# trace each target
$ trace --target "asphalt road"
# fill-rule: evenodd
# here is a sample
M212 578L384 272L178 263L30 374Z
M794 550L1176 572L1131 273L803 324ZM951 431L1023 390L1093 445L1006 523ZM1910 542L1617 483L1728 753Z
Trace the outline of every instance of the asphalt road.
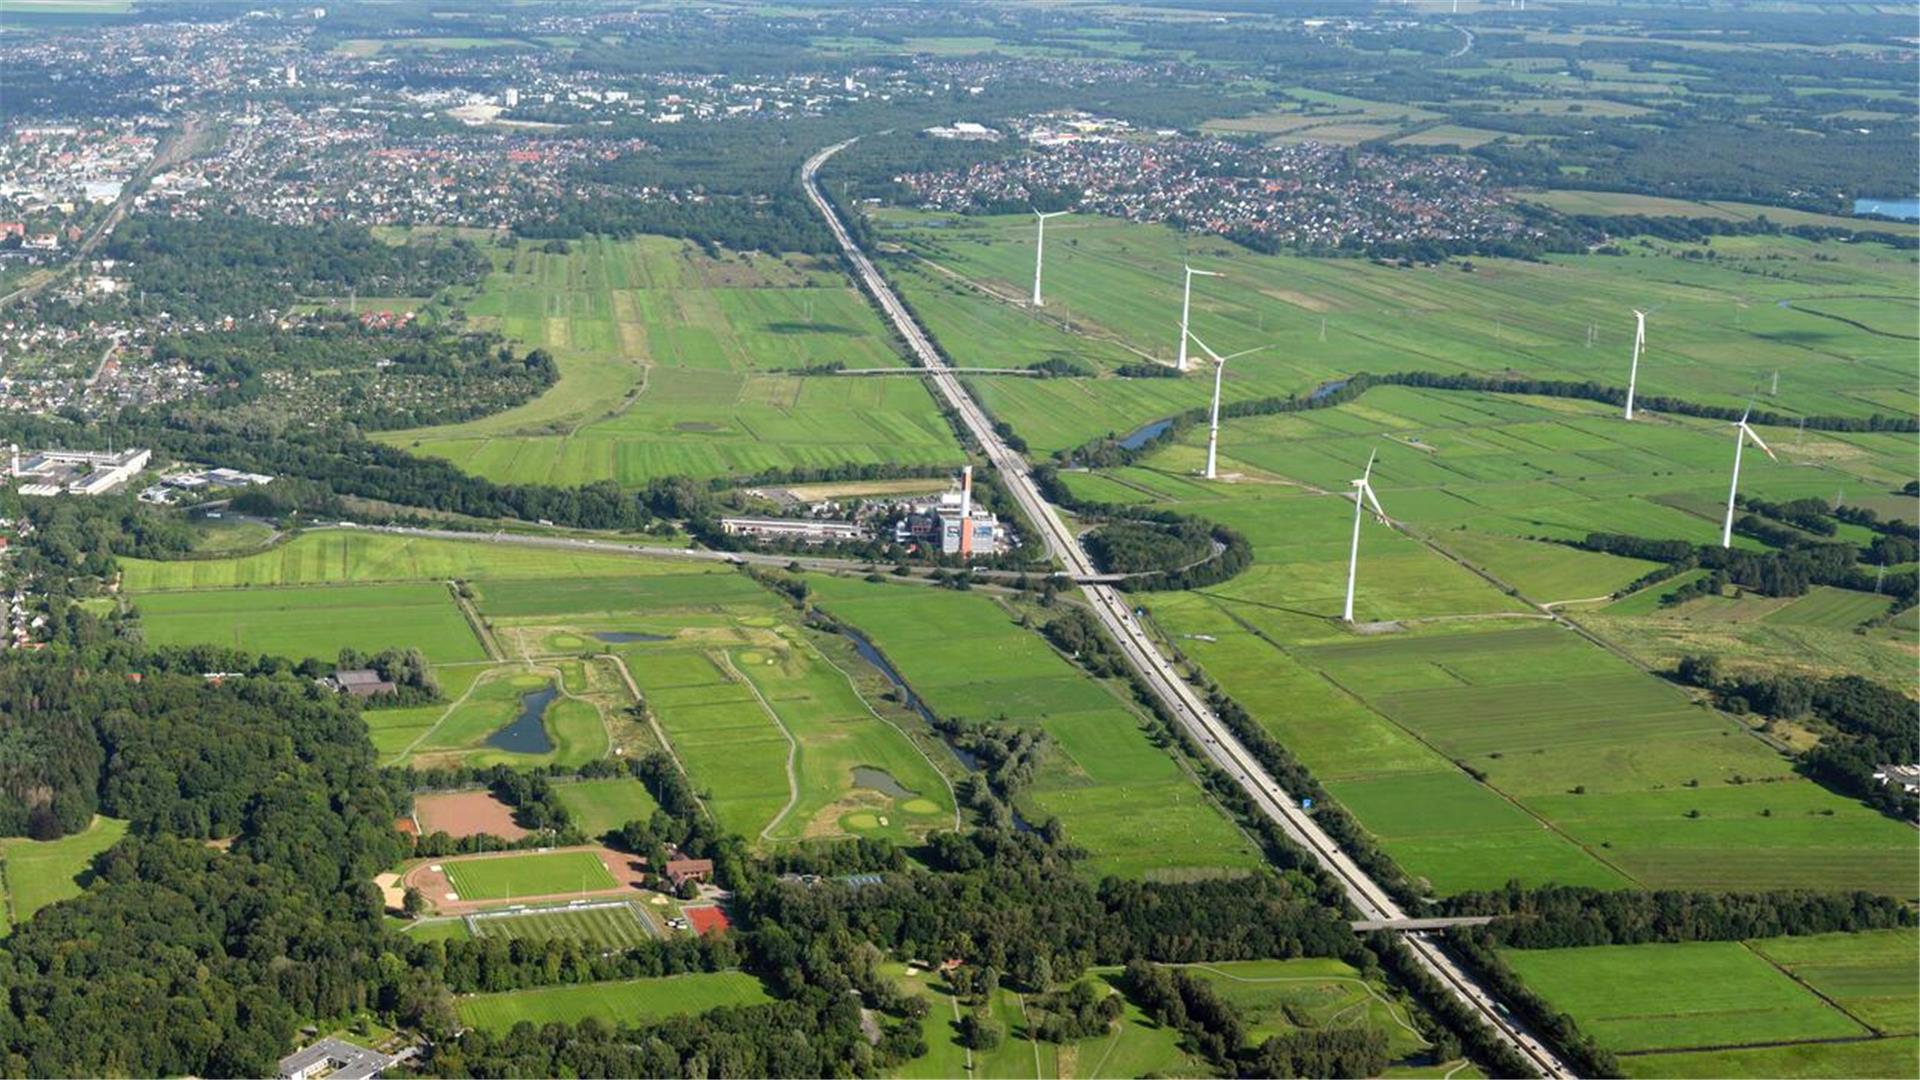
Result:
M1212 761L1244 789L1255 805L1335 876L1365 920L1405 920L1405 912L1327 836L1293 798L1272 779L1151 640L1123 594L1106 584L1082 584L1086 599L1133 667ZM907 343L937 393L955 411L996 469L1028 519L1040 532L1050 554L1076 579L1094 574L1089 557L1040 492L1025 458L1007 445L865 253L856 244L815 180L822 164L854 139L823 149L807 160L802 171L802 186L835 235L858 278ZM1543 1042L1509 1016L1478 981L1424 933L1408 933L1403 939L1429 971L1545 1076L1570 1077L1574 1074Z

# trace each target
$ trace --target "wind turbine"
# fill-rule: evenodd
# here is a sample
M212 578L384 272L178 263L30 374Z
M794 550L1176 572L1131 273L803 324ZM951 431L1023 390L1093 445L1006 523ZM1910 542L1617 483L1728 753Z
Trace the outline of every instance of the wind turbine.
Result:
M1752 405L1751 401L1736 426L1736 452L1733 465L1732 478L1723 527L1722 548L1730 548L1742 453L1745 443L1749 439L1771 459L1778 461L1777 457L1766 445L1748 424Z
M1184 286L1180 325L1180 334L1176 369L1181 372L1188 370L1188 339L1190 335L1189 322L1192 280L1194 276L1223 277L1221 273L1194 269L1189 265L1183 263L1184 275Z
M1644 346L1646 322L1646 313L1635 308L1636 328L1632 351L1629 383L1625 405L1624 418L1629 421L1633 419L1633 407L1637 376L1637 368Z
M1048 213L1044 213L1034 210L1037 222L1036 257L1032 305L1037 308L1043 306L1041 286L1044 246L1044 223L1048 218L1065 214L1071 211L1064 210Z
M1362 477L1352 481L1355 508L1350 555L1349 571L1342 620L1349 624L1353 623L1353 608L1357 569L1357 557L1363 506L1370 506L1377 520L1383 525L1388 524L1388 519L1378 501L1370 484L1371 469L1377 455L1377 451L1370 456Z
M1188 331L1184 335L1191 338L1215 363L1215 377L1210 416L1209 439L1204 477L1210 480L1217 478L1217 446L1219 427L1219 414L1224 368L1227 361L1257 351L1266 346L1259 346L1223 357L1218 354L1195 335Z

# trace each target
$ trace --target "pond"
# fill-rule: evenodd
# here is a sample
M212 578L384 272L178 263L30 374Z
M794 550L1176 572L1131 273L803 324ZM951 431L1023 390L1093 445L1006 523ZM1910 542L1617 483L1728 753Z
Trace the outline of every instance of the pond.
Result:
M673 640L672 635L663 635L640 632L596 632L592 634L595 639L604 643L619 644L642 642L657 642Z
M879 671L905 696L908 707L917 712L938 732L938 727L933 714L913 693L898 673L878 650L860 632L842 627L842 634L853 643L860 656ZM977 756L957 746L943 736L943 741L964 767L971 771L977 771L980 767Z
M1138 450L1157 438L1169 429L1174 422L1170 419L1162 419L1142 426L1119 440L1119 446L1126 450Z
M1309 394L1308 402L1316 402L1322 400L1331 395L1337 393L1348 385L1350 379L1340 379L1323 383Z
M558 688L550 684L544 688L522 695L519 714L513 722L495 732L487 738L485 745L515 753L538 754L552 752L554 745L544 726L544 714L559 693Z
M853 782L856 787L876 790L894 799L905 799L915 797L918 793L905 787L895 778L885 770L869 766L857 766L852 769Z

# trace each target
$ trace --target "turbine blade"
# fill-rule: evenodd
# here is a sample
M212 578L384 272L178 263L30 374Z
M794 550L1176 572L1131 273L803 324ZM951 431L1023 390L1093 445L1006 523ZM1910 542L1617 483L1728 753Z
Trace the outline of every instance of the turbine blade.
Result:
M1748 438L1772 460L1779 461L1777 457L1752 428L1743 422L1741 428L1744 434Z
M1377 518L1383 524L1387 523L1388 519L1369 482L1362 485L1361 489Z
M1370 473L1377 456L1377 449L1370 453L1369 459L1365 467L1360 483L1365 484L1370 480Z
M1196 344L1212 359L1217 363L1224 363L1225 361L1209 346L1195 334L1188 330L1188 337Z
M1240 351L1222 358L1222 362L1264 350L1267 346L1263 345Z

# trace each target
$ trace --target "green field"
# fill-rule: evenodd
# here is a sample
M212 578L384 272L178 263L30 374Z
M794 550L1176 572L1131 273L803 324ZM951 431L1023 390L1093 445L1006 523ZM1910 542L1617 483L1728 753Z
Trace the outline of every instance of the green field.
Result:
M1148 739L1143 720L1112 690L1094 682L984 595L866 583L849 579L813 577L814 597L835 617L859 628L938 715L1038 726L1052 744L1034 784L1018 800L1024 815L1035 822L1058 815L1074 843L1091 851L1090 871L1134 876L1253 866L1261 860L1255 848L1207 800L1171 754Z
M572 1023L591 1017L607 1023L632 1025L672 1016L697 1014L717 1007L760 1004L771 1000L756 977L738 972L717 972L465 996L455 1004L463 1024L503 1034L523 1020L538 1026L553 1022Z
M585 851L556 852L451 860L443 863L451 885L462 901L502 900L525 897L611 889L616 883L595 854Z
M557 763L573 766L608 754L610 747L600 704L565 692L551 699L540 721L553 749L538 754L490 746L488 739L515 722L524 709L527 696L564 684L566 674L578 671L578 660L549 667L505 665L488 668L440 668L455 681L451 686L443 680L443 695L449 696L449 704L372 712L367 717L376 748L421 767L456 760L478 767L500 763L523 766Z
M1555 255L1537 263L1475 259L1473 274L1457 268L1397 269L1355 260L1256 255L1218 241L1115 220L1074 216L1049 227L1059 239L1047 272L1049 306L1038 314L1019 303L1032 270L1032 223L1021 217L966 217L887 211L876 216L883 237L906 245L912 257L890 260L886 270L950 356L963 365L1024 363L1062 354L1102 368L1175 353L1181 261L1229 275L1195 290L1193 329L1222 353L1267 346L1227 369L1227 400L1296 393L1361 370L1510 371L1623 384L1632 331L1631 309L1654 307L1640 391L1739 407L1757 380L1782 371L1780 410L1858 415L1914 411L1910 339L1873 335L1803 308L1861 295L1903 297L1915 294L1906 256L1884 245L1817 243L1782 237L1716 237L1714 261L1674 259L1669 244L1637 245L1642 258ZM1204 379L974 379L982 403L1042 452L1122 431L1207 400Z
M218 644L247 651L299 659L311 656L329 660L345 647L372 653L388 648L418 648L434 663L485 660L485 653L444 585L422 583L133 593L147 640L154 645Z
M23 838L0 838L0 871L4 884L4 917L9 925L26 921L43 907L81 894L80 877L86 872L93 858L117 842L127 831L127 822L97 816L85 831L50 841L35 841Z
M1603 407L1561 400L1382 387L1341 408L1228 421L1221 435L1222 460L1240 479L1209 484L1192 477L1203 452L1198 429L1133 466L1071 476L1076 490L1195 513L1238 529L1253 541L1256 564L1232 580L1196 593L1144 597L1156 625L1309 766L1408 872L1444 892L1522 881L1713 888L1859 887L1912 895L1912 839L1899 825L1792 774L1787 760L1742 729L1594 643L1547 623L1539 604L1603 600L1651 567L1550 542L1608 530L1710 542L1728 466L1724 434L1711 424L1655 416L1629 426ZM1739 635L1751 663L1910 677L1912 635L1858 636L1851 625L1885 605L1864 594L1822 589L1792 602L1741 600L1750 616L1708 624L1656 606L1658 591L1580 621L1611 637L1619 624L1686 631L1652 644L1637 629L1618 638L1637 659L1670 665L1689 640ZM1778 500L1895 483L1911 439L1772 432L1784 462L1747 469L1743 489ZM1355 617L1389 632L1355 636L1338 626L1352 513L1338 492L1375 452L1374 486L1399 529L1363 523Z
M557 786L555 790L561 802L567 809L577 827L589 837L596 837L636 820L645 821L659 808L645 787L635 779L612 779L584 780Z
M1583 1031L1617 1053L1628 1076L1810 1076L1903 1077L1913 1075L1917 1049L1913 1035L1920 1006L1920 940L1910 929L1769 939L1751 942L1710 942L1538 950L1506 950L1502 955L1534 991L1574 1018Z
M1533 990L1573 1017L1582 1030L1615 1052L1683 1049L1854 1037L1869 1034L1861 1024L1807 990L1754 951L1737 942L1688 943L1539 950L1509 950L1501 954Z
M712 259L690 244L653 236L626 241L577 240L568 254L549 254L530 243L496 255L496 270L466 308L476 327L498 330L517 343L551 350L562 369L560 383L532 402L479 420L380 436L392 446L441 457L498 482L572 485L607 479L634 486L656 477L743 475L775 468L853 463L960 464L962 454L926 387L917 379L795 375L792 371L836 362L853 369L903 366L878 318L832 262L731 252Z
M1243 961L1188 965L1187 971L1203 978L1238 1010L1245 1023L1249 1046L1256 1046L1269 1037L1299 1030L1338 1027L1368 1027L1388 1034L1390 1060L1399 1061L1415 1055L1430 1046L1414 1025L1407 1004L1341 961L1319 957L1278 961Z
M651 923L632 904L613 907L594 907L577 910L558 909L506 916L475 916L466 921L477 937L538 942L557 939L580 940L598 944L609 950L635 947L656 936Z

